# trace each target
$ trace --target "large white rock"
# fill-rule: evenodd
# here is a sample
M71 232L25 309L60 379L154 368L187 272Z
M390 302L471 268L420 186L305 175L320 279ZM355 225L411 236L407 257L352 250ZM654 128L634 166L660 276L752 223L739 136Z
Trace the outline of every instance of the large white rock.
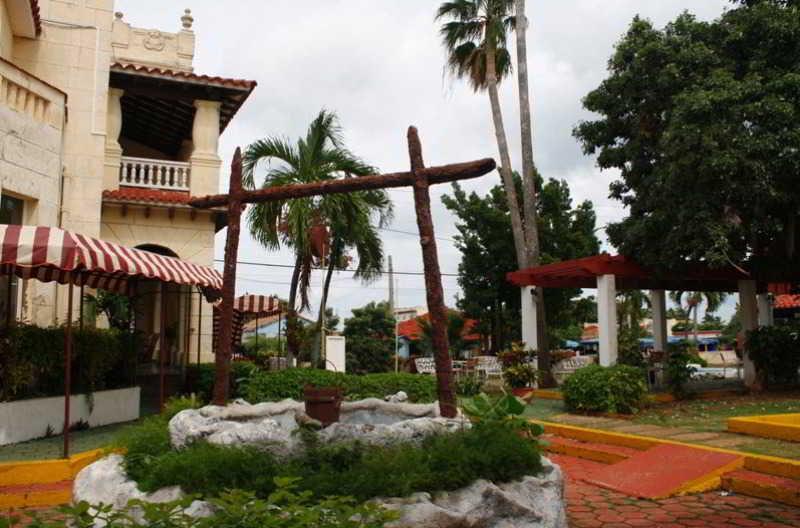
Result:
M418 493L406 498L384 499L377 501L386 507L400 512L402 518L386 526L393 528L431 527L442 528L568 528L564 504L563 476L559 467L543 458L544 470L539 477L527 476L518 481L496 484L483 480L477 481L467 487L450 492L439 493L434 497L427 493Z
M134 481L128 478L124 469L122 455L113 454L83 468L76 476L73 486L73 499L75 503L83 501L95 506L110 505L115 509L123 509L131 500L136 499L152 503L163 503L178 500L185 496L179 486L173 486L161 489L151 493L142 492ZM210 507L205 501L193 501L186 513L196 517L203 517L212 515ZM130 513L138 520L142 519L142 511L134 511ZM98 528L105 526L105 522L99 521L94 524Z

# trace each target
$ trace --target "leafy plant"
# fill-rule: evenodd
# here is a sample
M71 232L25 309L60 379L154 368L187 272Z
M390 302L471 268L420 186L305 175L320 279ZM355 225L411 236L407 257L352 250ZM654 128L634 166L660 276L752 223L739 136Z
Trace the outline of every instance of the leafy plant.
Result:
M474 422L495 424L525 433L530 437L538 436L544 432L543 428L539 425L531 422L522 416L525 409L525 403L520 399L510 394L505 393L501 396L495 397L482 393L472 398L462 401L462 409Z
M472 374L474 375L463 375L457 378L456 383L456 391L459 396L474 396L480 393L484 382L479 376Z
M689 364L696 363L699 358L696 353L691 350L689 343L685 342L677 343L668 344L667 349L667 353L664 366L665 382L670 392L677 398L681 399L688 396L686 385L691 379L696 369Z
M608 367L593 364L579 369L566 379L562 387L565 407L571 411L620 413L629 414L637 412L644 403L647 392L647 386L643 371L637 368L620 364Z
M524 344L519 342L514 342L510 348L500 353L499 358L503 366L503 375L504 379L509 386L513 388L521 388L533 386L537 378L537 371L533 361L536 356L536 352L525 348Z
M766 326L747 332L746 345L749 356L754 363L763 383L767 385L771 383L784 384L793 384L798 382L798 370L800 366L800 340L797 332L794 328L787 326Z

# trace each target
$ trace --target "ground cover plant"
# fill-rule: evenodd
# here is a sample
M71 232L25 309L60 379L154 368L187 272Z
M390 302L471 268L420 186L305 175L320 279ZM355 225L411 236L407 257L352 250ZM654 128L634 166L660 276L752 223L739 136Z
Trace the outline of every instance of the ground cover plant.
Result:
M643 371L638 368L620 364L608 367L593 364L579 369L565 381L562 387L564 398L564 404L567 410L579 412L600 412L629 414L637 412L644 405L647 392L647 387Z
M368 446L358 443L321 445L308 437L304 453L278 460L267 452L251 447L216 446L200 441L180 450L170 448L165 418L154 417L133 428L120 438L117 446L126 449L125 466L129 476L137 481L143 491L152 491L167 486L178 485L187 492L213 497L228 489L244 489L264 498L275 491L275 478L296 478L298 489L318 496L347 495L362 501L378 496L404 496L419 491L433 492L460 488L480 478L500 482L515 480L524 475L536 474L542 467L537 443L519 435L517 429L488 421L454 433L433 435L423 440L420 445L403 443L386 446Z

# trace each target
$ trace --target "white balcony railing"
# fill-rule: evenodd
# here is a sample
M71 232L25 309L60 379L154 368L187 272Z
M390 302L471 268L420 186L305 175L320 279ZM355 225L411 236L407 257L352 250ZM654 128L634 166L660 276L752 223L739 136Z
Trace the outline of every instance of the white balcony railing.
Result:
M119 185L124 186L140 187L169 190L190 191L190 163L122 156L121 161L119 179Z

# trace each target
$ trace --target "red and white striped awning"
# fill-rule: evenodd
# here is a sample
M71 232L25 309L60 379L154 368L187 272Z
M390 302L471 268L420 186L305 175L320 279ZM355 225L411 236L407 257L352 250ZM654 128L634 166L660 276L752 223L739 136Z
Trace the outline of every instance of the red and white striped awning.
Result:
M184 285L198 286L210 300L218 298L222 285L222 275L214 269L186 262L179 259L127 247L53 227L8 225L0 224L0 272L7 274L12 273L23 279L34 278L44 282L71 283L128 294L135 280L153 280Z
M237 344L241 343L244 323L257 317L267 317L276 315L282 312L285 308L284 304L277 296L249 295L244 295L234 299L233 314L232 343ZM220 329L220 304L219 302L214 305L213 318L213 336L214 348L216 351L218 337Z

